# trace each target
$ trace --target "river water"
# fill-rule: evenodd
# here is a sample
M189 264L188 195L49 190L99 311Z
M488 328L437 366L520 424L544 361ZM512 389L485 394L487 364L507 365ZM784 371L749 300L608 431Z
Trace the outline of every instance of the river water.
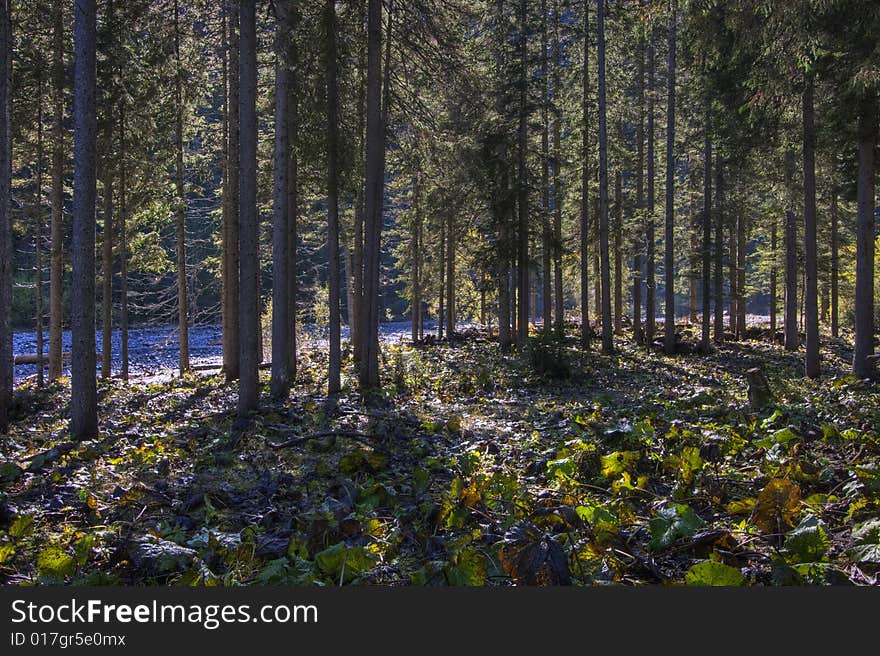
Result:
M153 326L129 329L129 370L132 376L153 376L177 368L179 353L177 326ZM189 343L190 361L193 366L219 364L222 359L222 332L219 324L189 326ZM388 322L380 324L380 338L387 343L411 338L411 322ZM17 355L37 353L35 332L14 332L13 339L13 353ZM121 339L119 330L113 330L111 356L114 373L121 368ZM300 330L310 342L319 345L326 342L324 334L313 326L304 326ZM15 365L15 382L36 374L36 364L24 365ZM62 349L65 353L70 351L71 335L69 330L64 330L62 337ZM101 332L96 333L97 351L101 351ZM348 327L342 327L342 340L349 339ZM44 334L44 355L48 350L48 334ZM425 330L433 329L434 323L425 321ZM66 360L64 376L69 374L69 364ZM97 363L100 369L100 356Z

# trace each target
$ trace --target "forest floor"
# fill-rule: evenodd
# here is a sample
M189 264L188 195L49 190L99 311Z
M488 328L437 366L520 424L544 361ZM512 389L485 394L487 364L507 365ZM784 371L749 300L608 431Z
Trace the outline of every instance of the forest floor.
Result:
M295 388L286 404L267 401L249 423L235 420L236 389L218 377L191 375L157 383L100 382L100 436L77 445L66 434L69 385L37 389L27 382L18 391L18 411L9 436L0 442L0 584L342 585L679 584L704 585L877 585L880 573L880 386L848 376L849 341L824 339L822 379L804 380L801 356L760 340L725 344L710 354L667 357L618 338L618 352L610 356L579 351L573 339L562 345L536 338L522 353L505 354L479 334L450 342L386 345L382 398L365 408L348 379L345 393L329 405L323 391L326 351L303 352ZM747 398L745 372L754 366L764 369L775 399L767 408L754 411Z

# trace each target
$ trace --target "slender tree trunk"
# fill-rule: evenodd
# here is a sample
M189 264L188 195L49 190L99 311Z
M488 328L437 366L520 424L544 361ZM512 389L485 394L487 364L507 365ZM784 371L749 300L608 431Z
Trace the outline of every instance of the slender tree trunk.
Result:
M673 354L675 350L676 335L675 330L674 252L674 162L676 53L676 19L677 3L673 0L669 30L667 90L668 105L667 110L666 157L666 205L665 228L665 320L664 346L666 354Z
M446 274L447 294L447 335L450 339L454 337L456 324L456 309L455 276L456 240L456 232L455 215L454 211L450 211L447 218L448 223L447 254L447 270Z
M368 0L367 72L367 117L364 250L364 296L361 311L361 354L360 387L363 392L379 387L379 351L378 336L379 270L384 184L383 176L385 139L381 97L382 69L381 58L382 32L382 0Z
M724 217L723 205L724 195L724 176L723 169L724 163L720 153L716 152L715 168L716 178L716 202L715 225L714 265L714 341L718 344L723 343L724 323L723 314L724 310L723 297L723 258L724 246L723 239Z
M497 196L494 200L494 209L498 226L497 269L499 336L499 346L502 352L509 352L513 337L511 326L511 238L510 185L508 159L510 152L509 143L506 136L501 135L497 157L499 164ZM495 69L496 75L495 104L499 117L506 113L505 92L503 84L504 48L508 34L504 18L504 0L496 0L495 11Z
M656 320L656 313L655 246L656 242L655 231L655 129L654 91L655 87L655 66L654 33L651 27L647 51L647 173L646 260L646 297L645 301L646 313L645 338L647 347L651 349L654 339Z
M542 234L541 247L542 318L544 328L549 329L552 323L552 306L553 296L551 263L552 247L552 240L550 220L550 179L549 166L550 162L549 141L550 128L549 123L549 115L550 91L548 65L548 35L547 0L541 0L541 22L542 30L541 53L541 123L542 127L541 140L541 184L542 196L541 219ZM533 312L537 316L537 307L533 305Z
M524 346L528 338L529 320L529 249L528 208L528 175L526 158L527 154L528 122L527 71L528 62L527 51L527 28L528 4L527 0L520 0L519 33L519 110L518 141L518 173L517 177L518 193L518 258L517 262L519 281L518 316L517 327L517 341L520 346Z
M739 212L737 216L737 285L738 298L737 309L736 338L739 340L744 339L746 327L746 305L745 282L746 234L746 229L745 225L746 219L743 213Z
M729 291L728 306L728 332L735 334L736 318L738 311L738 297L739 291L737 287L736 264L737 258L736 223L735 210L730 213L728 230L728 287Z
M590 0L583 0L583 27L584 33L582 79L582 136L581 155L582 163L580 229L580 248L581 324L580 337L582 349L590 349L589 286L589 243L590 231L589 208L590 197L589 192L590 171L589 162L589 53L590 45L589 8Z
M870 367L869 358L874 352L874 327L873 320L874 298L874 219L875 151L877 139L877 100L873 92L867 92L859 106L856 250L855 319L853 374L861 379L876 374Z
M361 352L362 345L360 325L363 314L362 310L364 289L363 264L365 201L364 187L358 189L354 215L353 244L353 283L354 289L353 300L352 323L350 329L354 362L359 368L362 359ZM365 180L366 168L365 132L366 126L366 59L367 55L365 26L367 17L366 0L360 0L359 7L360 28L358 34L360 44L358 48L357 148L359 166L357 171Z
M446 222L441 220L440 231L440 242L438 266L438 280L439 284L438 293L438 314L437 318L438 322L437 331L437 338L442 340L444 332L445 310L445 295L446 287L445 283L446 261Z
M805 375L810 378L817 378L820 374L818 295L818 268L815 167L815 134L813 97L814 93L814 77L809 72L805 77L805 87L803 93L803 153L805 249L805 288L804 292L806 352L805 359Z
M327 142L328 236L327 245L328 249L329 317L329 349L328 394L333 395L341 391L341 361L340 306L341 290L340 275L337 154L338 150L338 110L335 0L325 0L325 15L327 34L326 69L327 89Z
M221 248L220 268L221 272L221 321L223 348L222 356L223 370L228 370L229 350L226 346L226 342L229 332L229 317L228 296L230 273L228 269L230 247L228 233L231 211L230 184L229 179L231 164L229 152L230 130L229 73L229 28L227 22L229 7L225 0L221 13L221 72L223 103L222 142L222 176L221 187L222 191Z
M555 306L555 318L557 332L560 338L564 336L564 298L562 260L563 247L562 236L562 218L563 198L561 186L561 168L562 164L561 141L562 105L561 99L562 91L560 70L561 66L561 55L559 39L560 19L559 4L558 0L554 0L553 5L554 24L553 47L553 84L555 109L553 127L553 196L554 214L553 239Z
M421 213L420 184L421 172L419 171L412 175L412 193L414 214L411 235L411 294L412 300L411 304L412 340L415 344L419 339L419 328L421 313L420 247Z
M598 101L599 143L600 229L601 281L602 329L602 352L610 355L614 349L612 318L610 276L609 244L608 189L608 162L605 51L604 12L604 0L597 0L598 68Z
M43 135L43 87L42 72L38 72L38 100L37 123L37 159L35 201L34 205L35 215L35 320L37 355L37 384L41 389L44 385L44 345L43 322L44 317L43 288L43 216L43 186L42 177L44 150Z
M97 436L97 406L95 328L95 221L96 197L96 0L76 0L74 9L75 19L74 169L74 204L72 249L73 259L71 390L71 433L75 439L82 440Z
M640 32L637 51L638 63L636 69L637 78L636 82L637 90L638 120L636 130L636 148L637 152L636 173L636 207L640 220L643 220L643 212L645 208L644 189L644 119L645 109L644 105L645 97L644 81L645 69L645 49L644 38ZM633 280L632 289L633 311L633 338L636 343L641 343L643 339L641 299L642 285L642 241L643 235L639 229L635 243L632 272Z
M128 262L127 218L126 199L127 187L125 120L124 104L120 101L119 114L119 207L119 248L120 270L120 326L121 364L120 373L122 380L128 382L129 372L128 343L128 288L127 284Z
M174 30L175 38L174 47L176 67L175 100L176 115L175 120L175 137L176 167L175 174L176 208L175 214L178 312L179 336L179 371L181 375L189 370L188 309L188 299L186 265L186 195L184 179L183 104L183 71L180 53L180 43L181 42L179 0L174 0Z
M288 259L287 271L288 307L288 380L291 385L296 378L297 366L297 329L298 283L297 266L299 187L297 144L299 140L299 107L298 103L299 85L295 64L299 60L297 42L294 34L296 14L288 13L289 27L291 33L288 43L288 101L287 128L289 144L288 157L288 197L287 201Z
M259 406L258 367L261 359L259 344L260 317L259 302L260 283L259 276L259 227L257 209L257 186L256 163L257 127L256 104L257 82L255 0L241 0L239 8L240 15L239 56L239 114L240 118L239 159L239 286L240 290L239 311L240 366L238 412L242 418Z
M618 168L615 173L615 206L614 229L614 287L613 291L614 311L614 335L621 335L623 331L623 253L622 242L623 220L622 177L622 171Z
M778 237L777 217L774 216L771 226L771 264L769 278L770 291L769 308L769 315L771 337L774 341L776 337L777 321L777 285Z
M230 164L228 174L229 220L225 227L227 248L226 255L227 284L224 290L227 314L227 329L223 335L224 367L227 381L238 380L240 373L241 332L240 317L241 313L240 302L241 295L240 280L240 165L241 161L240 150L241 133L240 106L241 85L240 48L240 2L236 0L227 0L229 23L229 68L228 121L229 125L228 160Z
M13 45L9 0L0 0L0 52L2 56L2 69L0 73L0 433L6 434L9 426L9 415L13 401L13 378L14 362L12 348L12 267L11 182L12 161L11 146L11 68Z
M794 168L795 164L793 151L789 150L785 156L785 188L789 198L789 207L786 213L785 238L785 253L786 257L785 270L785 317L784 321L785 333L785 350L794 351L798 348L797 300L798 275L797 258L797 230L795 213L792 206L794 193L793 184Z
M289 176L290 154L289 127L289 67L292 62L287 61L290 21L288 5L284 2L276 4L275 62L274 153L273 173L272 270L273 285L272 292L272 359L270 389L272 397L277 400L287 399L290 387L290 292L288 288L290 259L289 248Z
M113 265L113 189L111 168L109 162L105 164L104 195L105 206L104 213L102 252L102 350L101 375L102 379L110 379L112 372L112 349Z
M711 215L712 201L712 157L711 114L707 107L704 140L704 180L702 228L702 247L701 251L702 269L702 278L701 282L702 294L701 341L701 347L704 352L710 349L710 323L711 289L710 283L711 267L711 233L712 219Z
M831 331L832 337L837 338L839 335L839 265L839 219L837 198L838 192L836 185L832 180L832 193L830 213L831 217L831 297L830 301L831 321Z
M52 160L50 202L51 206L51 221L50 234L51 244L50 267L49 324L49 379L56 382L62 375L63 271L63 182L64 150L64 94L65 90L63 0L54 0L53 5L52 117Z

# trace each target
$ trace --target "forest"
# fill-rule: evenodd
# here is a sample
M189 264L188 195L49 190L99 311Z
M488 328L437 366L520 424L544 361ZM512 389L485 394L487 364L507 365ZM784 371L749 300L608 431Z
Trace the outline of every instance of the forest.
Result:
M880 289L874 173L880 113L880 3L859 0L0 0L0 583L5 585L344 586L876 586L880 581Z

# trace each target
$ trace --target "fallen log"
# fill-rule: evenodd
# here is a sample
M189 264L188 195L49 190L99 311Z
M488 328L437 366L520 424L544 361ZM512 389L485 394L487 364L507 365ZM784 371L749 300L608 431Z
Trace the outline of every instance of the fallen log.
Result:
M27 354L19 354L14 356L14 364L18 365L21 364L38 364L39 354L35 353L29 353ZM62 355L62 361L68 361L71 359L71 352L64 352ZM44 364L48 365L48 354L43 354L42 360ZM100 355L98 355L99 359Z

